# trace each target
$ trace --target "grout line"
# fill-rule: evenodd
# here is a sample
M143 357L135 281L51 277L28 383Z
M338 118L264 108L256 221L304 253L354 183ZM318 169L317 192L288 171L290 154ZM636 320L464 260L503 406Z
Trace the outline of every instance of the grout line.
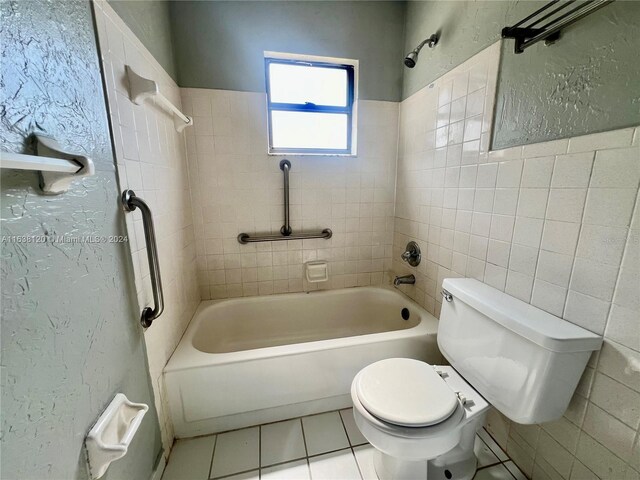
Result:
M338 415L339 417L348 441L352 455L359 473L360 477L361 480L364 480L364 477L353 448L353 445L348 432L341 413L338 410Z
M296 462L307 459L308 458L305 454L305 456L293 458L288 460L275 463L266 465L259 467L261 469L274 467L279 466L281 466L288 463Z
M309 477L309 479L312 480L312 473L311 471L309 458L307 456L306 461Z
M241 475L247 473L252 472L257 470L259 473L260 469L258 468L254 468L246 470L245 470L238 472L233 473L222 476L216 477L209 480L215 480L224 479L238 475Z
M303 437L303 441L305 450L305 457L307 458L309 457L309 453L307 445L305 430L303 420L302 422L302 417L300 417L299 420L301 427Z
M361 469L354 451L353 447L350 448L350 449L360 477L360 480L364 480L364 476Z
M259 449L258 450L258 468L261 469L262 467L262 425L258 425L258 441L259 439L258 445Z
M347 446L349 447L344 447L324 452L316 454L311 455L306 457L310 459L325 455L326 455L342 451L349 449L351 449L351 446Z
M350 438L340 411L338 411L338 416L340 420L342 427L343 425L343 430L347 438L349 446L353 446Z
M580 238L583 228L586 211L587 202L589 197L589 192L591 185L593 175L593 171L595 167L595 151L593 151L592 156L591 165L588 184L587 185L583 208L579 224L578 234L575 248L573 251L573 256L569 278L567 286L567 292L564 303L561 318L565 319L565 316L568 304L569 296L571 289L571 285L574 275L578 249L580 242ZM590 384L588 396L590 396L591 388ZM554 165L554 172L555 170L555 163ZM546 216L546 210L545 212L545 218ZM581 292L576 292L583 294ZM599 359L599 352L598 357Z
M209 467L208 478L211 478L212 474L213 466L213 461L217 445L218 437L216 434L214 440L214 445L211 456L210 465Z

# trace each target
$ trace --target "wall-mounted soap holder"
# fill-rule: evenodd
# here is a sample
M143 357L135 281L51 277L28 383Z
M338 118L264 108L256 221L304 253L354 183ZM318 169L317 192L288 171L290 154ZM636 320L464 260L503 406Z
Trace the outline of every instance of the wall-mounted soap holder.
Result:
M305 263L305 272L306 278L309 283L316 283L323 282L328 280L328 264L326 260L317 260L315 261L310 261Z
M130 402L124 394L118 393L89 432L85 440L85 447L87 452L90 474L92 479L98 479L104 475L110 463L124 456L149 407L145 404Z

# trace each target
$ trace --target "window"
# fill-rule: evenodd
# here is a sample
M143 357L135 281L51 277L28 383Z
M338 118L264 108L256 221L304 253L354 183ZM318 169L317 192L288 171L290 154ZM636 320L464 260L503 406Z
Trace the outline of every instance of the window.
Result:
M269 153L349 155L355 154L354 119L356 62L348 63L338 60L333 64L329 59L315 60L319 57L269 56L265 58L269 132Z

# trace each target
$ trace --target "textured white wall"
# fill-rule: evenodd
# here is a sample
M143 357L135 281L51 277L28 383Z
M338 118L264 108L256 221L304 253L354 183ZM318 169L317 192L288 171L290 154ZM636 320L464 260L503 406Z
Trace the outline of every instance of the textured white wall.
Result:
M104 237L126 235L124 215L118 208L119 193L105 105L90 2L0 2L0 118L0 150L24 153L34 132L53 136L64 148L93 158L96 174L73 182L68 192L51 197L40 193L37 171L1 169L0 214L1 352L0 478L7 479L88 479L84 442L84 437L117 392L125 393L130 400L150 405L126 457L112 464L105 478L149 479L161 448L160 434L146 362L127 243L81 243L81 236Z

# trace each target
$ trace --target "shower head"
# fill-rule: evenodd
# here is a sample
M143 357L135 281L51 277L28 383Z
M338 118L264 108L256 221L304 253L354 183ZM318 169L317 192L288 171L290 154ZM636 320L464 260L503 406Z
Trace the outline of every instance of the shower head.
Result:
M407 55L404 60L404 62L405 66L409 68L413 68L416 64L418 57L418 49L417 49L407 54Z
M419 53L422 48L427 44L429 48L433 48L438 42L438 34L433 34L428 38L426 39L417 46L414 50L407 54L404 60L405 66L409 68L414 68L417 62Z

